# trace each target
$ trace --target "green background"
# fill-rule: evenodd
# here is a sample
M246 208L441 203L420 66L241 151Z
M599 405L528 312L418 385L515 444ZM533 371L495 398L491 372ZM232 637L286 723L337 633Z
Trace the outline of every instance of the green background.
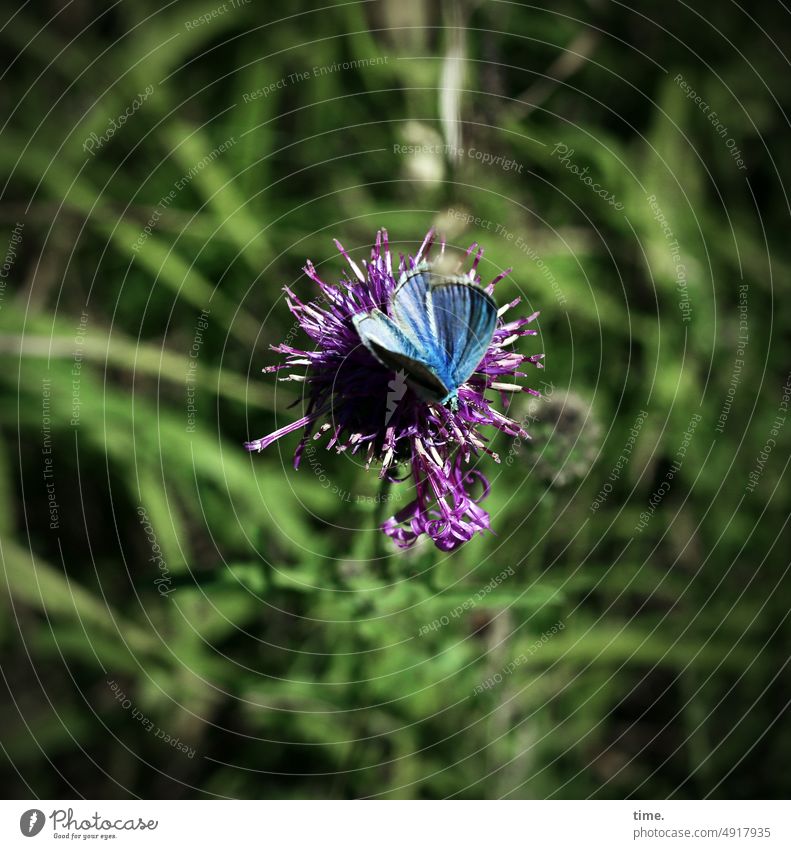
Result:
M788 16L779 3L762 4L755 20L732 4L570 2L541 7L501 2L432 6L410 0L332 5L126 2L35 4L17 11L0 32L3 58L0 225L11 258L0 286L0 537L3 547L1 781L7 796L166 797L776 797L789 794L788 460L791 426L776 423L791 365L788 319ZM377 228L386 225L396 248L413 251L433 223L455 248L484 245L483 277L514 267L497 291L500 303L521 294L524 313L540 310L539 335L520 343L523 354L546 353L546 365L525 380L546 397L530 408L524 395L511 411L528 419L533 441L513 449L499 437L500 467L487 457L493 530L449 556L426 546L395 556L375 531L377 479L349 458L316 448L316 467L291 468L295 435L252 457L241 446L300 416L298 389L260 374L293 327L280 287L315 296L300 268L309 256L330 281L344 268L331 240L338 237L358 260L367 256ZM694 415L701 417L667 493L640 532L640 515L666 479ZM108 137L108 127L139 97L139 107ZM591 506L631 447L599 509ZM669 239L647 198L653 194L673 236ZM470 149L514 161L484 165ZM623 207L593 193L588 175ZM461 156L431 152L456 140ZM397 145L426 145L428 152L404 154ZM679 308L678 262L687 285Z

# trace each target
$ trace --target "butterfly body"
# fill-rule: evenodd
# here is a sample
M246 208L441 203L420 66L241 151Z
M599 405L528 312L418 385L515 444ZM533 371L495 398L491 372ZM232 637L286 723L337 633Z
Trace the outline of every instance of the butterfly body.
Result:
M485 356L497 324L497 307L491 296L469 277L433 274L426 263L403 274L390 300L389 313L376 309L353 316L353 322L362 342L377 360L391 370L404 373L407 382L422 399L456 407L459 387L467 381Z

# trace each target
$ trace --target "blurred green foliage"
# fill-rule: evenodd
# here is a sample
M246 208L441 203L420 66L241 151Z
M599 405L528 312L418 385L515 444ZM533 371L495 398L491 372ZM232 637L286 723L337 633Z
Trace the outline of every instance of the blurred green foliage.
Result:
M6 697L1 708L3 783L9 796L458 797L783 796L789 794L788 537L787 461L791 428L784 428L753 492L745 489L778 410L791 359L775 310L789 286L786 59L769 36L789 27L785 9L768 3L756 23L736 6L568 3L548 9L494 1L459 7L466 62L458 104L463 156L399 154L395 145L444 143L439 87L452 43L441 8L407 1L290 6L287 13L253 0L203 21L216 2L146 3L42 4L21 8L0 32L6 83L2 90L3 245L19 221L23 237L0 301L0 529L7 596L0 627ZM525 312L542 311L534 349L546 351L546 369L528 377L546 400L519 407L536 439L514 451L501 439L488 506L495 531L448 556L426 548L373 562L376 478L342 456L321 453L334 493L309 468L291 469L294 436L251 458L240 445L299 416L298 397L259 372L293 325L279 288L314 295L299 269L310 256L329 280L342 271L333 236L362 259L381 225L402 250L412 250L432 223L460 250L477 240L485 247L484 278L512 265L498 298L523 296ZM642 532L634 528L675 458L694 413L702 417L672 487ZM744 284L750 338L725 428L715 431L733 377ZM685 266L690 321L683 321L670 242L648 200L653 195L672 231ZM675 79L678 74L718 115L746 164L740 169L724 137ZM641 411L647 412L627 462L598 509L591 508L620 458ZM148 87L153 90L117 131L89 149ZM451 614L509 567L515 573L455 617ZM569 164L595 178L624 208L600 198ZM469 150L503 156L520 167L484 166ZM523 654L527 658L494 686L474 692ZM121 705L108 682L116 681L132 706ZM560 622L565 627L535 650L544 633ZM191 748L193 757L162 739L164 733Z

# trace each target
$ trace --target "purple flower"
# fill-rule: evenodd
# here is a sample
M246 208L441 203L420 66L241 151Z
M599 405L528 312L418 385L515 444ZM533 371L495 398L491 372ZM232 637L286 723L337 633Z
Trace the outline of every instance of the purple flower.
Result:
M327 439L326 448L363 456L367 469L375 462L381 466L379 476L394 482L412 477L416 499L380 527L401 548L410 547L424 533L442 550L451 551L489 527L489 514L478 505L489 492L488 479L471 465L484 454L500 459L488 446L491 437L482 431L487 425L511 436L529 437L519 424L495 409L486 393L490 391L506 408L511 393L523 391L539 396L537 391L520 386L515 380L526 375L520 369L526 362L541 367L542 354L526 357L511 349L518 338L538 332L527 327L538 314L508 321L503 316L520 302L518 298L500 308L495 332L487 352L468 381L459 388L457 409L422 400L370 354L359 338L351 317L378 307L387 312L391 295L401 274L428 260L436 235L430 230L415 257L401 255L395 269L385 229L378 232L369 261L360 268L336 240L336 245L351 268L338 285L325 283L309 260L304 271L319 286L320 298L304 304L289 288L285 288L289 308L313 344L313 350L303 350L284 343L271 348L286 356L283 363L263 369L267 372L289 371L284 379L305 382L307 401L305 416L263 438L246 444L246 449L260 451L290 432L305 429L295 453L295 469L309 440ZM473 257L469 277L483 286L477 268L484 252L474 243L466 253ZM491 294L508 269L483 288Z

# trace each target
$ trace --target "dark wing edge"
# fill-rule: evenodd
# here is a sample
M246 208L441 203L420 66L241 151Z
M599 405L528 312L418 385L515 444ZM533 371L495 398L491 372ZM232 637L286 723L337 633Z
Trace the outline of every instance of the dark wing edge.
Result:
M450 390L436 373L426 364L420 361L398 353L379 348L376 343L372 343L377 350L373 353L385 366L395 372L404 372L407 382L414 387L420 396L432 400L441 401L449 394Z
M413 385L417 392L433 400L440 400L448 395L449 389L432 368L420 358L419 352L397 324L379 310L373 310L369 313L363 313L353 316L352 320L362 343L383 366L395 372L404 371L408 382ZM369 321L373 324L372 328L364 327Z

